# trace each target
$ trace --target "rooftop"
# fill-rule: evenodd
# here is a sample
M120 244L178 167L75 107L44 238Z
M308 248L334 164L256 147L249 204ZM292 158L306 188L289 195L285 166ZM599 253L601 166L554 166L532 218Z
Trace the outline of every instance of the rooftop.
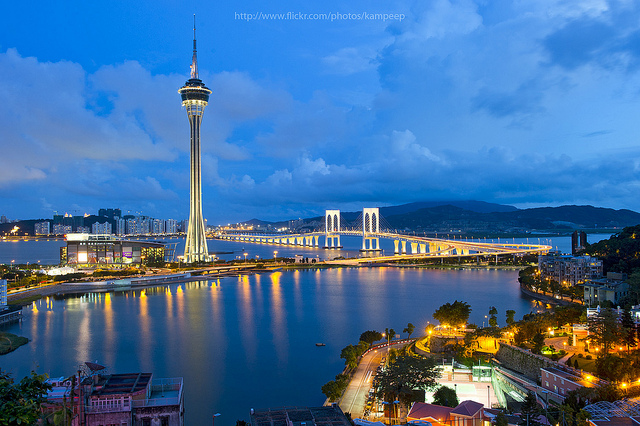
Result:
M337 404L333 405L324 407L286 407L274 409L258 410L252 412L251 417L251 426L350 426L349 422L344 414Z
M91 396L134 393L146 390L148 385L151 380L152 374L150 373L131 373L127 374L114 374L107 376L101 376Z

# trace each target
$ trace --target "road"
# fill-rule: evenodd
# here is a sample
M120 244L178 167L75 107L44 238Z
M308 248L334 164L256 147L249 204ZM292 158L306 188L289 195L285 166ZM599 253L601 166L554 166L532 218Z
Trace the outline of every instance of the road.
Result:
M363 356L352 379L339 402L339 405L343 411L351 413L352 418L362 418L367 397L372 384L372 380L381 361L383 356L386 357L387 353L387 346L380 348L371 350ZM405 339L397 343L392 343L391 348L399 349L409 342ZM412 338L410 341L416 340Z

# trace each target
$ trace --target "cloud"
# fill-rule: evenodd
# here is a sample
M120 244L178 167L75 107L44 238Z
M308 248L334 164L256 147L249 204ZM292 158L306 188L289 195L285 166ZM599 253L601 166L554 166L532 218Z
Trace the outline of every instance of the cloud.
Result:
M375 51L369 48L361 49L353 47L346 47L340 49L334 53L323 58L322 61L325 65L329 73L333 73L343 75L355 74L360 72L374 70L376 66L375 57Z

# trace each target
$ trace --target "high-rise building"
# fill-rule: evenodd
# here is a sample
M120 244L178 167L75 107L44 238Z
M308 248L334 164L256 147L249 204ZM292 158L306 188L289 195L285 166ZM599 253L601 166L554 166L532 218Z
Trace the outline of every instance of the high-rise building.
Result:
M53 229L53 234L58 235L60 235L72 233L72 226L70 225L58 224L54 224Z
M118 218L122 217L121 209L106 208L100 208L98 212L98 216L105 217L112 219Z
M204 110L208 102L211 92L198 77L195 29L195 15L194 18L194 31L193 52L190 78L179 91L182 99L182 104L186 109L190 125L191 138L190 143L190 210L189 223L187 232L184 257L186 262L205 261L209 260L202 209L200 134L200 127Z
M176 234L178 231L178 222L174 219L168 219L164 221L164 225L165 233L170 234Z
M110 222L100 223L96 222L92 224L92 234L112 234L112 225Z
M163 220L159 219L152 219L151 221L151 225L150 230L152 234L161 234L165 233L164 222Z
M575 230L572 235L572 254L575 255L580 251L585 249L587 244L587 234L583 231L579 231Z
M126 234L126 225L127 221L125 219L119 218L115 220L116 222L116 234L121 236Z
M133 235L145 235L150 233L150 225L151 219L147 217L142 216L138 216L133 218L127 219L126 230L126 234Z
M49 220L44 222L39 222L35 223L34 227L35 235L49 235L51 232L50 224Z

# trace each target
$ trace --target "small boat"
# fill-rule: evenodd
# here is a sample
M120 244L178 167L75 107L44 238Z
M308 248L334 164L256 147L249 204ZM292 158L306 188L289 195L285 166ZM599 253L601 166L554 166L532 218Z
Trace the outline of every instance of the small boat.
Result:
M323 343L316 343L316 346L320 347L321 346L327 346Z

